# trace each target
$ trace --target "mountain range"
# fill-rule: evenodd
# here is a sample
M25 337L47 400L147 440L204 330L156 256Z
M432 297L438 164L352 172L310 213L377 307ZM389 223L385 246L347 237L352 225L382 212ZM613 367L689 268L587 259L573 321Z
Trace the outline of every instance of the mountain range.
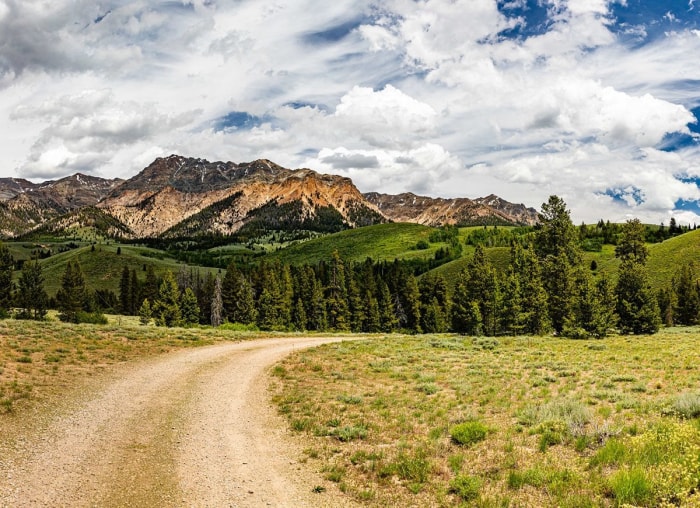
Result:
M386 222L410 222L433 226L449 224L464 225L534 225L537 221L537 211L522 204L510 203L494 195L473 200L466 198L449 199L418 196L410 193L391 195L375 193L362 194L349 178L318 173L310 169L286 169L264 158L248 163L218 162L173 155L158 159L129 180L99 178L79 173L59 180L37 183L15 178L0 178L0 236L14 238L34 232L56 233L77 227L95 227L108 236L127 239L195 237L205 235L254 235L265 230L307 230L328 232Z

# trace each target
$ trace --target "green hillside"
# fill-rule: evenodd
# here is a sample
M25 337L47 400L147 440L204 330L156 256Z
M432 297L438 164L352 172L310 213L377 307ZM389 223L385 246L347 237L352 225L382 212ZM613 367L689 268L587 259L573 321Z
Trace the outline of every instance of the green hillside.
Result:
M351 261L363 261L369 257L376 261L400 259L421 258L432 258L440 247L445 247L446 243L430 243L428 249L416 249L416 245L420 241L428 242L429 236L436 229L416 224L402 223L389 223L348 230L303 242L272 253L268 256L286 263L295 264L311 263L329 259L336 249L342 258Z
M648 268L652 285L657 288L666 285L670 284L671 279L680 266L686 264L693 262L696 266L700 267L700 230L695 230L665 241L659 244L650 245L650 256L648 264Z
M55 295L61 284L61 280L68 262L77 260L81 267L88 287L94 290L111 290L118 294L121 275L125 266L138 272L139 279L145 278L145 269L151 265L158 276L163 275L167 270L177 273L182 265L171 258L163 258L163 253L154 249L124 245L96 245L94 250L89 245L55 255L40 261L42 265L46 290L49 295ZM215 273L219 270L212 268L198 268L203 273L210 272ZM119 248L121 253L117 254Z
M455 283L460 272L466 268L467 264L472 256L474 251L474 247L469 246L464 249L463 257L452 261L438 267L427 273L442 275L451 285ZM510 258L510 248L506 247L485 248L485 253L492 264L500 271L506 271Z
M661 243L648 245L649 251L648 270L652 287L656 289L669 285L673 276L681 265L692 262L700 267L700 229L667 240ZM596 273L608 275L614 279L617 273L619 262L615 256L615 247L611 245L604 245L601 252L584 252L584 263L588 266L595 260L597 267ZM449 282L454 282L459 272L464 269L473 252L473 248L467 247L464 252L464 257L453 261L434 269L429 273L441 273ZM508 265L510 253L509 248L486 248L486 254L498 270L505 270Z

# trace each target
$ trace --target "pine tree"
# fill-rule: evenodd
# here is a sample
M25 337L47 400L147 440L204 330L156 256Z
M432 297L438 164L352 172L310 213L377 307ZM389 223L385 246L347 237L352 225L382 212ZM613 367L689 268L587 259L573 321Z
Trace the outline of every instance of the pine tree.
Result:
M140 323L144 325L148 325L152 318L152 311L150 303L148 299L145 299L139 309L139 319Z
M539 215L540 224L536 234L535 248L540 262L543 286L546 292L549 306L549 316L554 330L558 333L562 332L565 324L572 319L574 290L575 282L574 278L575 268L581 264L582 256L581 250L578 244L578 237L576 229L571 220L570 213L562 199L556 196L551 196L548 202L542 205L542 211Z
M509 273L517 278L520 295L519 302L516 296L511 297L517 300L509 305L515 307L520 306L520 313L514 323L515 328L523 333L535 335L543 335L551 330L551 322L549 316L549 303L542 279L540 263L531 246L526 248L517 243L512 246Z
M378 297L377 301L379 309L380 331L387 333L390 333L396 330L398 326L398 321L394 304L394 299L391 294L388 285L382 279L378 283Z
M292 312L292 325L295 330L303 332L307 330L307 320L305 308L304 304L301 298L297 298L293 307Z
M663 326L670 327L674 325L674 321L673 310L676 305L675 296L675 291L670 288L661 288L657 294L657 299Z
M129 315L135 315L138 311L139 307L142 300L140 288L140 284L138 279L136 270L135 269L131 271L130 290L130 295L129 302L130 310Z
M323 286L317 278L313 277L311 280L311 295L306 309L307 323L308 330L325 331L328 327L328 323L326 309L326 304L324 295Z
M347 299L349 308L350 320L350 330L356 333L363 330L366 319L365 301L362 299L358 285L353 276L351 270L347 279Z
M223 313L222 284L221 278L218 275L215 280L214 288L211 305L210 321L212 326L217 327L223 323Z
M123 315L131 315L131 298L132 294L131 285L131 279L128 266L124 266L122 270L120 281L120 295L119 299L120 303L120 310Z
M146 274L145 281L142 288L141 293L141 298L147 299L151 302L153 302L157 299L159 290L160 284L156 275L154 269L152 265L148 265L146 268Z
M175 279L172 272L168 271L163 278L159 290L158 297L152 306L153 314L157 326L164 326L171 327L180 325L182 319L180 307L180 293Z
M422 327L424 333L443 333L447 331L448 327L447 319L442 307L435 296L430 304L423 306L421 311L422 319Z
M369 290L366 290L364 299L365 317L363 324L362 331L368 333L376 333L381 331L381 319L378 300L372 294Z
M205 325L211 324L212 312L212 305L215 291L216 279L214 275L210 272L206 274L203 282L198 272L197 281L195 285L195 292L200 310L200 324Z
M58 307L60 320L66 322L79 323L79 314L86 309L88 296L84 278L80 265L76 262L69 261L63 274L61 288L57 291L56 299Z
M27 261L23 263L18 286L17 304L20 309L18 316L21 319L26 319L43 320L47 314L48 300L48 296L44 288L44 279L41 266L37 260L32 261Z
M8 248L0 242L0 317L6 317L12 305L12 303L14 284L12 280L12 274L14 266L14 260Z
M422 333L421 325L420 298L420 293L416 278L412 273L407 273L402 281L401 287L399 295L405 314L405 323L404 327L410 331L416 333Z
M648 257L648 249L645 243L646 231L644 225L636 218L628 221L623 227L622 237L615 249L615 256L620 259L622 263L629 262L633 262L645 265Z
M700 317L700 297L698 285L698 279L695 273L694 265L692 263L681 265L673 279L672 284L674 295L674 299L673 314L675 322L682 325L693 325L698 324Z
M248 281L241 271L233 263L228 267L221 284L221 295L223 308L222 315L223 319L233 323L252 324L256 319L256 307L253 295L253 289Z
M446 332L449 327L448 322L451 302L448 291L448 285L444 277L440 274L432 274L429 272L422 276L419 282L419 286L421 306L421 326L424 333L441 333Z
M482 320L478 303L472 300L469 288L469 275L466 268L459 273L455 287L452 308L452 330L457 333L469 335L480 335L482 332Z
M510 269L503 278L502 285L502 311L500 317L500 327L506 333L513 335L517 335L523 332L524 328L522 306L522 294L520 286L520 277Z
M488 335L495 335L498 331L501 300L501 295L496 272L488 259L482 246L477 244L473 257L467 264L465 273L466 281L464 281L466 294L460 297L466 297L467 302L473 302L477 304L481 321L482 331ZM465 308L473 324L473 311L468 303Z
M606 336L615 323L614 307L614 295L612 286L604 277L596 284L589 273L580 266L575 275L574 294L572 312L565 324L563 331L563 335L575 338L582 338L589 337L602 338Z
M326 312L329 329L337 331L346 331L350 329L350 312L348 307L345 268L344 264L337 251L334 250L328 270L328 280L326 290Z
M188 286L181 295L179 303L181 314L181 323L184 325L193 325L199 323L200 315L200 311L194 291Z
M618 279L615 292L617 297L617 303L616 308L619 320L619 328L622 333L647 334L657 333L661 323L661 317L657 299L650 286L645 264L648 254L644 241L644 229L637 219L627 222L623 227L620 241L616 248L616 256L622 259L618 274Z

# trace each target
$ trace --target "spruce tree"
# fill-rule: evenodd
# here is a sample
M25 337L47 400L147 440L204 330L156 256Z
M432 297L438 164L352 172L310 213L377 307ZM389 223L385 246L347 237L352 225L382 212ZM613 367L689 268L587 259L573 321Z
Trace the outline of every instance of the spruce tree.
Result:
M673 312L675 323L683 325L693 325L698 324L700 317L700 297L698 285L698 279L695 273L694 265L692 263L681 265L673 279L672 284L674 292L674 304Z
M574 269L581 264L582 254L578 242L578 233L570 218L570 213L562 199L556 196L551 196L548 202L543 204L539 219L540 223L536 235L535 249L540 261L543 284L548 298L549 316L554 330L558 333L562 332L565 324L572 319L575 289Z
M615 292L617 297L617 303L616 308L619 320L619 328L622 333L647 334L657 333L661 323L661 317L656 296L651 289L645 264L648 254L647 248L644 244L644 229L638 219L628 221L623 227L620 240L616 248L616 256L622 260L618 273L618 279Z
M138 311L139 307L143 299L141 298L140 283L138 279L137 273L135 269L131 270L130 291L130 295L129 302L130 310L129 315L135 315Z
M412 273L405 273L401 286L399 295L405 315L405 322L403 326L413 333L422 333L421 325L420 294L416 278Z
M329 329L336 331L346 331L350 329L350 310L348 305L345 266L337 251L334 251L328 268L328 279L326 289L326 313Z
M0 243L0 318L7 316L12 304L14 284L12 280L12 276L14 265L14 259L6 246Z
M169 270L164 276L160 286L158 296L152 307L154 319L157 326L164 326L168 327L179 326L182 320L180 305L180 293L174 276Z
M217 327L223 323L223 313L222 284L221 278L217 275L215 281L211 305L210 322L212 326Z
M253 289L244 274L232 263L228 268L221 283L221 295L223 308L222 317L230 322L235 323L250 324L256 321L256 307L253 294Z
M373 295L370 290L366 290L364 300L365 318L363 322L362 331L368 333L376 333L381 331L381 319L378 300Z
M311 294L306 310L307 324L308 330L325 331L328 327L328 323L326 309L326 305L323 287L321 283L317 278L314 277L310 279L311 281ZM309 266L309 270L313 271Z
M144 325L148 325L152 318L152 311L150 303L148 299L144 299L139 309L139 319L140 323Z
M131 315L131 296L132 296L130 272L128 266L124 266L122 270L119 289L120 293L119 302L120 300L120 310L123 315Z
M79 264L76 262L69 261L64 272L61 286L56 295L56 299L59 312L59 320L66 322L78 323L81 311L87 310L88 295L83 274Z
M179 303L181 315L181 323L184 325L193 325L199 323L200 315L200 311L195 293L189 286L181 294Z
M293 307L292 312L292 325L294 330L303 332L307 330L307 321L306 312L305 308L304 303L301 298L297 298Z
M146 268L146 275L144 283L142 288L141 295L142 299L148 299L152 303L157 299L159 290L160 284L156 275L154 269L152 265L148 265Z
M48 300L48 296L44 288L44 278L41 265L37 260L32 261L27 261L23 263L18 286L17 303L20 310L18 316L21 319L26 319L43 320L47 314Z
M378 297L377 302L379 309L380 331L387 333L390 333L396 330L398 326L398 322L394 305L394 299L391 294L388 285L383 280L379 280L377 284L378 286Z
M466 265L466 300L477 304L481 321L482 331L488 335L495 335L498 331L498 325L500 313L501 295L496 272L488 259L482 246L478 244L472 258ZM474 314L469 304L466 308L472 324Z
M455 287L452 308L452 328L454 332L467 335L480 335L482 332L482 320L478 303L472 299L472 295L469 288L469 275L466 268L459 273Z

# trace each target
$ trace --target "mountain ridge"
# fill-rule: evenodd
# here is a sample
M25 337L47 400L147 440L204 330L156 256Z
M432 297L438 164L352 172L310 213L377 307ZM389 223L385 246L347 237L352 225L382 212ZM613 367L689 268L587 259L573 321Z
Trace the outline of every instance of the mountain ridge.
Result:
M0 235L11 237L21 236L51 223L49 230L56 231L64 224L75 225L83 216L75 212L87 207L94 207L113 219L109 230L118 237L130 239L211 235L230 235L251 229L262 230L278 227L316 230L326 232L386 222L413 222L430 226L492 224L533 225L538 217L534 209L508 202L494 195L476 199L462 198L433 198L406 193L395 196L377 193L362 194L348 177L319 173L309 168L287 169L267 159L241 163L215 161L174 155L157 159L128 180L99 178L79 173L57 180L35 183L19 178L0 178ZM96 211L87 215L94 223Z

